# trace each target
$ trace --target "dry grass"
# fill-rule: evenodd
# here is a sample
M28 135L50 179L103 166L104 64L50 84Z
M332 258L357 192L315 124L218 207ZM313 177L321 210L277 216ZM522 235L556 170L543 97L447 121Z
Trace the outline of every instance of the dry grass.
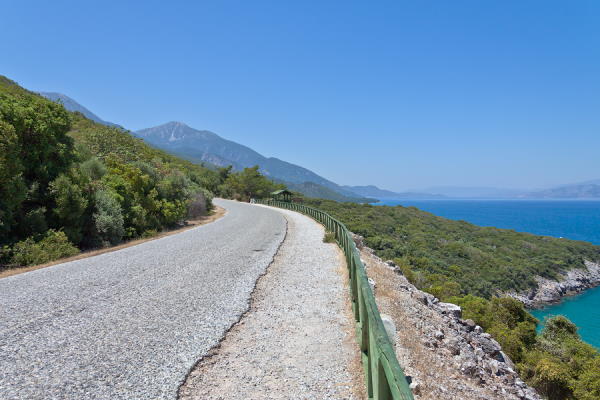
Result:
M71 257L59 259L48 263L32 266L12 268L8 268L0 271L0 279L11 276L63 263L82 259L119 250L153 240L179 233L192 228L210 223L222 217L226 214L226 209L215 205L214 211L210 215L204 216L194 220L187 220L185 226L178 228L161 232L151 237L133 240L115 246L83 252Z

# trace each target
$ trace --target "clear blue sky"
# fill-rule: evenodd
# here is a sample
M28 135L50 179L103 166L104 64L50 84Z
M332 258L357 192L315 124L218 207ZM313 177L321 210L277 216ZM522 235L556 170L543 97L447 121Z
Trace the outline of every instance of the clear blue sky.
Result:
M341 184L373 184L395 190L441 185L536 187L600 178L600 1L326 1L161 1L119 2L1 1L0 72L32 90L63 92L105 119L135 130L177 120L249 146L265 155L297 163Z

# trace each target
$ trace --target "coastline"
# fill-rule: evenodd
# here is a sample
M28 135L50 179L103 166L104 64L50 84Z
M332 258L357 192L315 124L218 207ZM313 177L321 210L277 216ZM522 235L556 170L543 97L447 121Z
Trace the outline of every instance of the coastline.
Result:
M585 260L585 268L569 270L562 274L562 279L557 281L541 277L535 277L538 284L537 288L530 289L522 292L508 292L504 294L520 301L529 309L539 309L549 305L560 303L566 297L574 296L586 290L600 285L600 262L594 262Z

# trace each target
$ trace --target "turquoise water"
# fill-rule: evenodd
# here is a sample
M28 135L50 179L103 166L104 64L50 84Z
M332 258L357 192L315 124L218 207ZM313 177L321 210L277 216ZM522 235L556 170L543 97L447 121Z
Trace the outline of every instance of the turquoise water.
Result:
M532 310L531 313L542 322L545 317L556 315L565 315L574 323L578 326L581 337L587 342L600 349L600 287L596 287L576 296L566 298L559 304L550 306L546 308L538 310ZM537 328L541 330L541 325Z
M518 200L388 200L377 204L412 206L449 219L464 220L482 226L491 226L542 235L588 241L600 246L600 201L562 201L554 200L540 201ZM567 298L559 304L550 306L544 309L532 311L532 314L542 321L545 317L553 315L565 315L578 326L582 338L589 343L600 348L600 286L579 295Z

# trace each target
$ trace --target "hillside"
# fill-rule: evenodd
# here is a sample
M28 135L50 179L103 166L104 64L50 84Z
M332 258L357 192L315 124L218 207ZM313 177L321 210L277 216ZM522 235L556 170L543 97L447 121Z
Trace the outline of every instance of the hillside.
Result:
M182 159L150 146L121 128L107 126L88 119L81 113L67 111L63 106L21 87L6 77L0 76L0 266L7 267L39 264L75 254L81 250L118 244L124 240L152 236L162 230L180 226L187 219L195 219L211 211L213 194L242 199L265 196L275 189L281 188L250 167L235 174L228 170L213 170Z
M364 237L367 245L375 250L380 257L394 260L418 279L420 288L441 286L453 287L455 294L471 294L487 298L508 290L522 291L536 286L536 276L554 279L559 277L560 272L574 268L585 268L584 260L597 262L600 258L600 247L589 243L535 235L490 227L481 227L462 221L449 220L415 208L398 206L393 207L337 203L323 200L311 200L310 204L330 213L346 224L350 230Z
M193 203L198 213L206 213L210 208L210 190L214 191L220 183L217 173L150 147L121 129L97 123L76 112L67 112L63 106L22 88L3 76L0 80L0 122L3 156L0 160L2 175L0 187L2 201L0 244L10 246L0 256L5 262L26 265L77 252L78 248L98 247L145 235L177 225L187 217Z
M134 132L136 136L157 147L195 162L207 162L221 167L231 165L237 170L247 167L258 165L262 174L272 179L296 186L295 190L302 191L306 182L315 183L341 195L345 198L358 198L363 202L368 200L324 178L305 168L272 157L268 158L246 146L225 139L210 131L194 129L181 122L170 122L162 125ZM326 195L331 192L321 191L322 195ZM315 191L303 193L310 196ZM341 196L335 196L337 200Z

